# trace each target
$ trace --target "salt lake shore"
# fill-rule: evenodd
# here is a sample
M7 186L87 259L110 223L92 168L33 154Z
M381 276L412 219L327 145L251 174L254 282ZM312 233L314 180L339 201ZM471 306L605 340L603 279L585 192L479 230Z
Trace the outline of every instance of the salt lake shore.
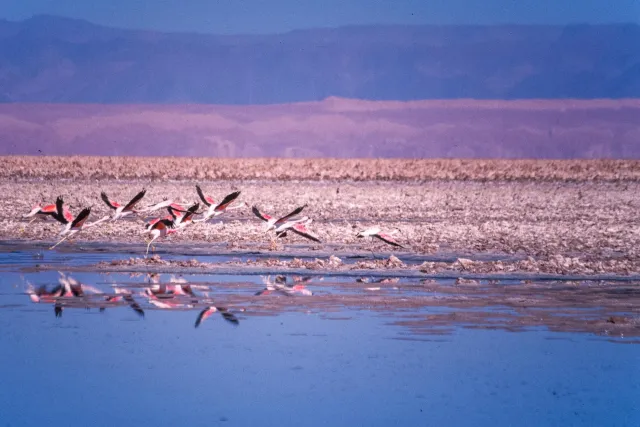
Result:
M322 179L308 175L304 160L283 160L286 170L275 160L234 161L239 172L220 179L210 169L222 160L194 159L190 169L186 159L161 159L161 164L169 168L160 176L149 159L124 159L129 171L115 167L116 158L92 158L4 157L0 185L0 232L3 240L55 242L61 226L51 221L27 224L21 217L37 203L51 204L61 194L73 213L92 206L91 221L112 213L99 197L102 190L114 200L126 202L142 188L148 189L141 206L171 198L188 204L197 201L196 182L218 201L231 191L242 190L240 200L274 214L284 214L301 205L308 204L304 212L314 220L310 227L324 243L316 244L294 235L281 240L280 251L310 252L306 260L279 261L283 268L350 269L330 256L348 253L386 253L384 258L359 261L358 269L409 269L427 273L454 271L478 273L533 273L587 275L611 274L624 276L640 274L640 161L611 161L431 161L323 160ZM270 250L270 240L249 207L225 213L219 222L195 224L157 245L165 248L175 244L214 244L227 250ZM67 245L77 245L86 241L144 243L142 218L105 223L76 235ZM358 230L375 225L392 232L407 249L398 249L355 237ZM415 266L401 261L409 254L456 254L454 262L427 261ZM488 255L500 255L504 259L489 259ZM132 262L154 263L152 259Z

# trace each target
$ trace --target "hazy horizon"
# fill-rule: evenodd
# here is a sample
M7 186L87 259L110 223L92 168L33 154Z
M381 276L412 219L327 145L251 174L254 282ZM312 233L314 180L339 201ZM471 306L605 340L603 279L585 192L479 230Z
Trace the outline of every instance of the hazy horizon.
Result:
M8 4L0 10L0 19L20 21L35 15L45 14L86 20L97 24L127 29L142 29L171 32L193 32L213 34L275 34L299 29L328 28L356 25L432 24L461 25L537 24L552 25L640 22L640 0L620 0L613 2L602 0L583 0L577 8L575 0L487 0L483 1L453 0L437 0L428 2L417 0L349 0L304 1L290 0L267 2L260 0L248 0L241 2L213 2L206 0L149 2L144 0L99 0L89 3L81 3L71 0L52 2L45 0L8 0Z

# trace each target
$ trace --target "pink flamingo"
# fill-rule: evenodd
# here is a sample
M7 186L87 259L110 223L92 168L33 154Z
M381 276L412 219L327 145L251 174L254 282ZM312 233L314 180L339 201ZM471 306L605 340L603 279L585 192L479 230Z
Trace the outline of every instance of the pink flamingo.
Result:
M265 233L274 228L276 234L289 228L294 224L306 221L309 218L305 217L300 218L295 216L301 213L303 209L308 206L305 204L286 215L280 218L276 218L262 212L255 206L252 207L252 211L257 217L266 222Z
M241 192L237 191L229 194L217 205L212 197L205 196L200 186L196 184L196 189L199 196L203 203L207 206L207 210L202 218L194 221L195 222L204 222L213 217L219 216L227 210L237 209L246 206L244 202L232 207L230 206L239 196Z
M185 211L175 209L170 206L168 208L171 215L163 218L157 218L148 222L145 227L151 238L147 245L146 254L145 256L148 256L149 249L152 243L157 239L175 233L180 229L184 228L191 223L199 206L198 202ZM184 215L180 213L184 211Z
M239 325L239 321L235 315L223 307L209 306L200 312L196 320L195 324L195 328L198 328L202 322L203 322L213 314L219 312L226 321L235 325Z
M169 218L158 218L153 220L148 223L146 228L151 238L147 245L146 252L145 256L148 256L149 249L153 242L157 239L162 237L163 238L178 231L174 229L174 221Z
M390 234L382 233L380 227L374 227L361 231L357 233L356 237L363 238L369 238L371 239L376 238L386 243L395 247L404 248L404 246L397 242L392 236L394 232Z
M144 197L146 193L146 189L143 189L132 199L124 206L117 202L111 201L108 197L105 192L101 192L101 197L104 202L109 207L115 211L113 218L113 221L131 215L139 213L134 209L135 205Z
M308 218L303 222L298 222L293 224L289 227L276 234L278 238L286 237L287 233L289 230L301 236L318 243L322 243L320 239L315 235L310 232L307 227L312 221L312 219Z
M36 204L28 214L23 215L23 218L34 218L26 225L29 225L38 219L45 220L49 218L55 218L57 214L56 204L52 204L43 206ZM65 208L63 213L66 219L72 222L73 216L67 208Z
M72 220L68 219L64 214L63 198L59 196L56 201L56 214L54 218L65 226L59 234L65 236L49 249L53 249L67 239L83 230L83 228L90 228L99 224L109 219L110 217L106 216L92 223L85 224L91 212L91 208L85 208Z

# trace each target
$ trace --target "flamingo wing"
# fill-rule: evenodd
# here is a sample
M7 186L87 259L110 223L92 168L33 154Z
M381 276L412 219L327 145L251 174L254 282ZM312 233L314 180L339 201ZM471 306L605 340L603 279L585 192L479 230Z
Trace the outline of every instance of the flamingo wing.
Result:
M27 215L32 216L32 214L38 213L41 214L50 216L55 219L57 215L57 208L55 204L51 204L53 205L47 205L38 209L37 213L35 208L30 214ZM65 216L69 221L69 211L66 209L64 209ZM71 220L73 219L71 216Z
M229 312L226 308L220 307L217 308L217 309L225 320L230 323L237 325L239 324L239 320L237 318L234 314Z
M150 230L153 225L154 225L162 219L163 218L151 218L145 225L145 229Z
M145 314L143 309L141 307L134 299L131 294L124 294L123 296L124 300L128 303L130 308L139 315L139 316L144 318Z
M404 248L401 244L394 240L390 235L382 233L377 233L379 234L374 234L373 237L375 237L384 242L390 245L397 247Z
M263 213L254 205L252 208L252 212L259 218L264 221L268 221L273 218L269 215Z
M79 227L81 227L88 218L89 215L91 211L91 208L84 208L73 221L71 225L72 228Z
M105 203L109 207L114 210L115 210L120 206L119 204L115 202L111 202L106 193L105 192L101 192L101 198Z
M293 231L297 234L316 242L321 243L320 239L316 236L310 233L308 229L306 227L304 223L299 223L292 226L291 229Z
M241 192L239 190L228 195L215 207L215 211L224 211L228 206L230 204L239 197L239 196Z
M301 213L303 209L307 207L307 204L304 205L297 208L293 211L286 215L280 218L276 221L276 224L280 224L284 222L290 218Z
M144 197L146 193L146 189L144 189L138 193L123 209L123 211L131 211L138 202Z
M65 208L64 211L64 218L69 222L73 221L73 216L69 210Z
M206 206L211 206L214 202L214 200L210 197L205 196L200 186L196 184L196 188L198 195L202 201Z
M188 208L182 220L182 222L185 222L189 220L196 214L199 207L199 203L197 203Z
M175 225L173 220L172 220L165 218L164 219L160 219L155 221L154 223L150 225L149 229L157 229L174 228Z
M196 328L198 328L201 323L203 322L214 313L218 310L217 309L216 307L210 306L212 307L208 307L199 313L194 326Z
M183 217L188 211L183 206L176 204L172 204L166 208L173 219L175 222L179 217Z
M56 200L56 214L53 216L55 219L63 224L66 224L70 221L65 217L64 202L62 196L59 196Z
M165 200L163 201L158 203L154 205L151 205L146 207L141 210L143 212L149 212L161 209L169 206L174 202L171 200Z

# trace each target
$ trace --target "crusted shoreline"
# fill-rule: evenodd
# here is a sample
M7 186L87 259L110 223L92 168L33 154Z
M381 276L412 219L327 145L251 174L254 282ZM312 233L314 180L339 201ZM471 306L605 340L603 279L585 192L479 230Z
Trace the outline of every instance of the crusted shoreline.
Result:
M455 254L463 260L459 271L482 273L523 272L558 274L609 274L630 275L640 273L640 221L637 214L640 209L640 183L584 181L574 182L547 182L525 181L503 182L435 181L423 183L369 181L365 182L197 181L217 200L232 191L241 190L240 200L274 214L285 213L297 206L308 204L305 213L315 220L310 227L324 243L318 244L291 235L280 242L278 250L283 253L308 252L312 258L317 254L361 253L366 257L376 253L400 256L414 254ZM197 200L193 181L182 182L137 180L131 181L46 180L38 181L0 180L0 191L4 196L0 203L0 234L3 240L14 239L35 242L55 242L60 228L59 224L39 221L29 225L20 217L38 202L52 203L58 195L63 195L74 213L87 206L92 206L91 222L111 212L98 196L104 190L115 200L127 200L144 186L148 189L144 204L156 203L167 197L191 203ZM159 241L157 247L170 249L172 245L199 244L232 251L253 250L271 253L269 237L264 234L261 222L245 207L220 216L221 222L195 224L168 239ZM76 246L81 242L144 243L142 217L114 222L107 222L93 229L81 232L67 244ZM407 248L397 249L381 243L356 238L356 231L374 225L396 232L396 238ZM490 261L474 259L474 254L509 254L518 258L510 261ZM426 272L440 272L451 268L451 263L436 262L424 263L421 268Z
M57 180L61 179L82 180L226 180L311 181L383 181L406 182L445 181L490 181L581 182L585 181L606 182L640 182L640 160L616 160L612 159L578 160L490 159L359 159L293 158L249 158L148 157L68 156L0 156L3 167L0 171L0 179L13 180Z

